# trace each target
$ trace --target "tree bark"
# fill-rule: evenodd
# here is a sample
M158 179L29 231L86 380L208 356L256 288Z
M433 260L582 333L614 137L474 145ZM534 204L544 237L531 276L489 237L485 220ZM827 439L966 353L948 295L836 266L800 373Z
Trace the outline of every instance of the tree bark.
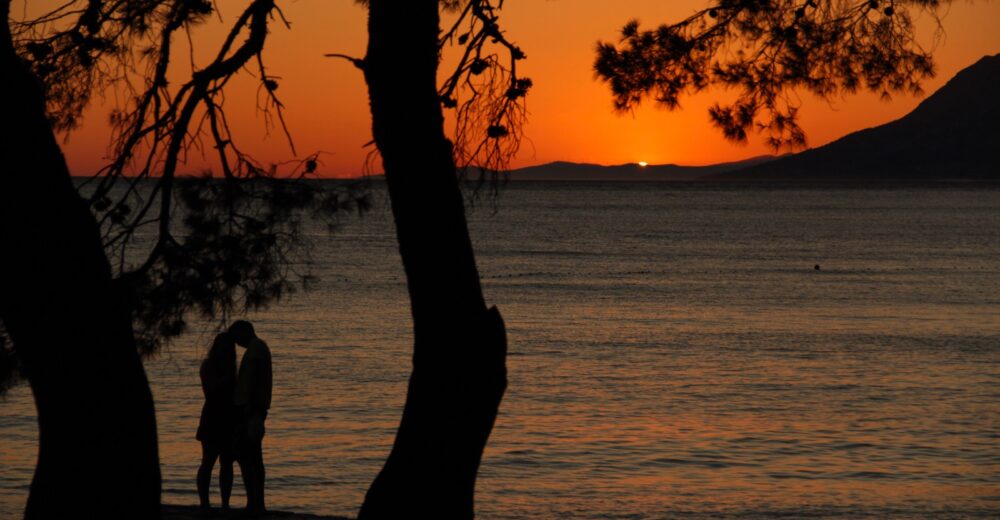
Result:
M160 479L154 409L151 392L135 346L130 313L113 282L96 221L76 191L56 138L46 117L43 93L36 77L14 51L8 26L9 0L1 0L3 23L0 27L0 128L0 297L0 315L31 385L37 409L39 432L38 460L25 512L25 518L158 518L160 513Z
M443 116L437 92L439 17L437 0L372 0L369 4L369 44L363 65L369 90L374 138L382 157L396 228L400 253L407 278L414 328L413 367L403 414L394 445L386 464L370 487L358 518L472 518L474 514L474 487L480 461L506 387L506 337L503 321L495 307L487 309L483 298L450 143L443 132Z

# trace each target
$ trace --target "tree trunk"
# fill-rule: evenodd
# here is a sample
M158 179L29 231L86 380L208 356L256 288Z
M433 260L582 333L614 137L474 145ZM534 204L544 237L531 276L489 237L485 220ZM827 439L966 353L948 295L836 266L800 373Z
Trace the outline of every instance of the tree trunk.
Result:
M411 303L415 340L412 370L405 407L392 452L367 494L358 518L473 518L473 495L478 467L506 386L506 336L503 322L496 308L486 309L469 235L450 142L445 136L437 88L439 17L437 0L372 0L369 5L369 42L364 68L369 91L375 141L382 156Z
M3 23L0 27L0 123L3 135L0 141L0 299L0 314L30 383L37 408L39 431L39 455L25 514L25 518L158 518L160 510L160 480L154 408L149 386L134 344L130 313L112 282L110 266L103 249L96 221L73 186L66 164L45 113L43 93L34 75L15 54L8 25L9 0L0 0Z

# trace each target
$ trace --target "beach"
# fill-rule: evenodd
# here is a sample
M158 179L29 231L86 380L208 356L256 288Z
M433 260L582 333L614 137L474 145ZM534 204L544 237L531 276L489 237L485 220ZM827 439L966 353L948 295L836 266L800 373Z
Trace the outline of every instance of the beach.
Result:
M164 505L162 520L204 520L208 518L226 519L231 518L241 518L241 509L236 509L227 515L216 508L207 513L202 511L196 506ZM345 517L313 515L306 513L296 513L280 511L269 511L255 519L260 520L350 520Z

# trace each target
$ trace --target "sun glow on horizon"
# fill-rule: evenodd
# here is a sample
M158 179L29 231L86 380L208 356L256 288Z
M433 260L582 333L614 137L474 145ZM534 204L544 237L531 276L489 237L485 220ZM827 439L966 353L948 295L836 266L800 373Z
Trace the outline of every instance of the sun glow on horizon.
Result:
M529 57L518 69L536 85L529 91L530 116L523 130L527 139L511 162L513 169L562 160L607 165L629 164L644 169L664 164L709 165L773 153L762 136L752 135L747 146L731 144L706 116L713 103L731 101L723 88L684 98L683 110L668 111L646 102L629 116L614 111L610 86L594 78L594 41L618 41L622 24L633 18L652 24L682 20L705 5L704 0L678 0L671 2L632 0L612 3L596 0L577 0L573 2L505 2L501 25ZM328 50L360 57L367 49L367 10L355 2L290 2L284 12L295 28L276 27L266 46L274 57L268 72L282 76L280 91L287 123L298 151L305 153L328 151L316 174L323 177L356 177L364 173L372 136L367 84L348 60L331 60L322 55ZM945 21L947 44L935 52L939 75L922 86L931 94L954 74L1000 48L1000 34L995 29L1000 2L952 2ZM885 103L878 94L860 94L837 100L834 108L826 101L805 96L801 122L812 146L819 146L857 130L889 122L910 112L922 99L907 95L893 96L893 103ZM269 132L257 108L259 79L246 76L227 87L230 125L238 131L240 141L262 164L283 163L294 155L280 133ZM106 166L111 130L106 122L118 100L128 101L129 95L107 92L107 103L95 95L82 122L62 147L74 175L88 175ZM199 24L192 35L201 50L195 61L214 59L212 44L224 41L237 13L225 13L223 19ZM213 154L191 153L183 169L186 173L218 168ZM186 38L172 68L171 84L190 76L190 64L180 56L189 51ZM66 1L43 0L25 3L33 11L47 12ZM931 34L937 27L932 16L920 20ZM551 23L563 19L572 12L573 23ZM566 114L573 114L575 124L566 124ZM637 154L653 160L635 161ZM459 49L449 47L452 58Z

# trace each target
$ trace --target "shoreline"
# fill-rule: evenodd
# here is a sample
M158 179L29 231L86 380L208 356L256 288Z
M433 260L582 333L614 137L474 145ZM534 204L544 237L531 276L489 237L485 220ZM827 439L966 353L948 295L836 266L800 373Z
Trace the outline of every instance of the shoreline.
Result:
M188 505L177 505L163 504L162 509L162 520L201 520L209 518L224 519L237 519L242 518L243 508L233 508L228 514L224 514L218 507L213 507L208 514L202 512L198 506ZM347 517L318 515L306 513L297 513L282 511L269 511L265 514L254 518L258 520L270 520L274 519L289 520L351 520Z

